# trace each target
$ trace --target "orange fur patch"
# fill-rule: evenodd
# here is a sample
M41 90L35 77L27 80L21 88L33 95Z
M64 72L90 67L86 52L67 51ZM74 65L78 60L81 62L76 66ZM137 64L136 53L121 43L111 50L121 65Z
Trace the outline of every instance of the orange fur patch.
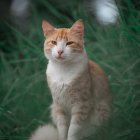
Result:
M74 43L68 46L74 49L72 50L75 51L82 51L83 49L83 40L72 34L70 29L68 28L58 28L60 29L55 29L55 31L49 36L48 37L46 40L45 44L45 48L48 50L49 50L54 47L54 44L51 43L51 41L65 40L67 42L71 41Z
M89 65L91 73L94 73L96 75L100 75L104 76L104 72L103 71L99 66L99 65L94 62L90 60L89 63Z

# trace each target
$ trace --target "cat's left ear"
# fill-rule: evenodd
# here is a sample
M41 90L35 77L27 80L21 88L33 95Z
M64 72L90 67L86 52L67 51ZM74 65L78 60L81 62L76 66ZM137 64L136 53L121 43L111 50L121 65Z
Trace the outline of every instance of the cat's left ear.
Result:
M55 29L50 23L45 20L43 20L42 23L42 27L44 34L45 38L46 37L55 31Z
M77 20L72 26L70 29L71 32L77 35L81 38L84 36L84 24L82 20Z

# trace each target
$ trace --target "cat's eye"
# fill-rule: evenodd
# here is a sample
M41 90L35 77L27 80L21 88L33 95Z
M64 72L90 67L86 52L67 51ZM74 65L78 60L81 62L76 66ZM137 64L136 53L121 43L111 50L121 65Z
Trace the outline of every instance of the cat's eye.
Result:
M57 45L57 42L56 41L52 41L50 42L54 45Z
M72 41L70 41L66 43L66 46L69 45L73 44L75 42Z

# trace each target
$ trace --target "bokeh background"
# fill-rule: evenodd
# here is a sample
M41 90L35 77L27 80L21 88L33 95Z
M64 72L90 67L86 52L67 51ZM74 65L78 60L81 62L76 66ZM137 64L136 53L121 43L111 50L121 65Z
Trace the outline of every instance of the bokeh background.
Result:
M113 100L112 107L112 112L110 120L110 124L107 128L107 140L138 140L140 137L140 112L139 108L140 94L140 1L136 0L118 0L117 3L119 14L117 22L113 24L104 25L98 22L96 17L93 13L92 9L87 1L77 0L66 1L62 0L61 1L53 0L31 0L29 5L26 10L28 12L24 15L14 15L11 11L12 0L1 0L0 5L0 82L0 140L27 140L33 130L39 126L51 122L49 105L51 104L52 99L47 85L45 71L46 71L47 61L43 53L43 46L44 38L41 27L42 21L43 19L47 19L51 23L57 27L70 27L75 20L79 19L83 19L85 26L85 45L89 58L97 62L105 71L109 79L110 87ZM15 13L18 13L18 6L15 6ZM98 135L102 135L102 132L98 132Z

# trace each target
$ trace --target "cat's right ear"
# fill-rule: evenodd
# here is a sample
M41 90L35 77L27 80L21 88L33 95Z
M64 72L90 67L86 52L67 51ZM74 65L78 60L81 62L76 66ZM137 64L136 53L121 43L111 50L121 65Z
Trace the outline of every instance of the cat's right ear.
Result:
M46 37L52 33L54 32L55 28L49 23L45 20L43 20L42 23L42 27L44 34L45 38Z

